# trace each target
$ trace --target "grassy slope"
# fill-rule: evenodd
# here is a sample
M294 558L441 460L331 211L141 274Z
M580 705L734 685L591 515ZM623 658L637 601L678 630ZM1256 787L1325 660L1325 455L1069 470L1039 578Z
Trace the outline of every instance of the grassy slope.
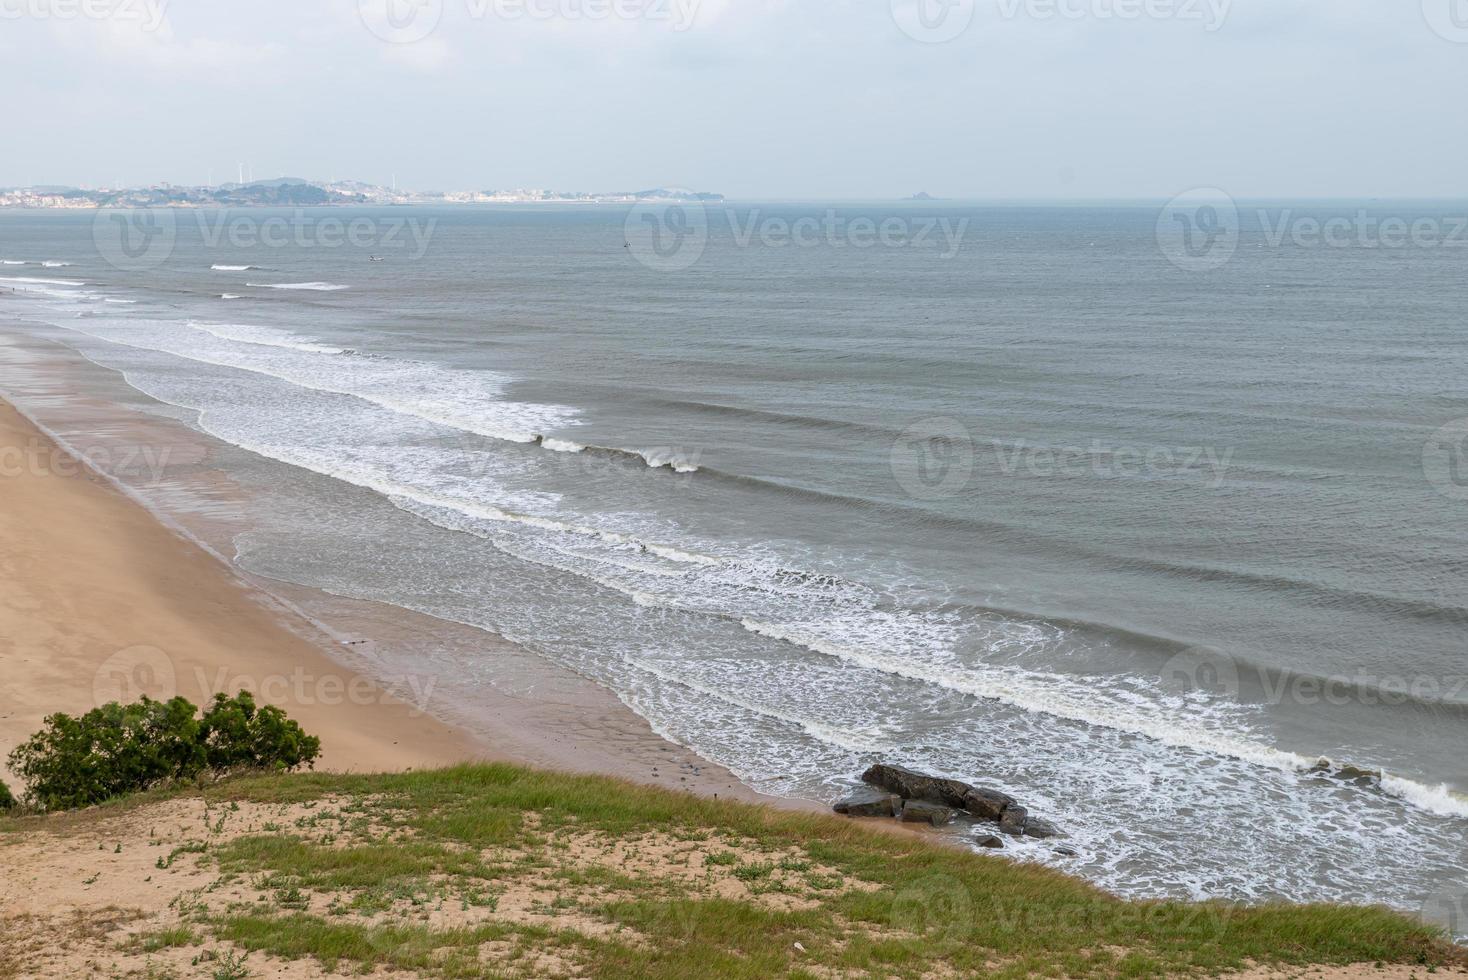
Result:
M392 776L352 777L310 775L237 779L210 788L204 793L224 814L234 802L298 803L332 797L315 818L232 840L207 854L226 880L250 880L272 899L185 914L185 926L151 938L154 943L188 945L211 939L286 958L315 957L331 968L359 971L377 965L438 977L532 974L541 952L598 977L947 975L1121 977L1219 973L1253 962L1295 964L1378 962L1461 966L1461 952L1413 921L1383 910L1323 906L1258 908L1122 901L1062 874L876 831L847 820L715 801L610 780L491 765ZM564 860L573 839L633 842L620 860L631 861L650 833L686 844L675 859L698 874L671 877ZM555 895L548 907L565 910L567 928L495 918L496 897L532 876ZM137 798L77 815L0 820L0 834L44 828L64 835L68 821L85 821L182 792ZM466 909L465 925L436 928L420 910ZM703 887L703 880L740 883L736 889Z

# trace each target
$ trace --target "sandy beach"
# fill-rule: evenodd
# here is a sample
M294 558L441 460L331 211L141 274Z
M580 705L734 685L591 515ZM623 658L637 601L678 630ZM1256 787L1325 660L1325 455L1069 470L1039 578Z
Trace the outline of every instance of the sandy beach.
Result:
M357 602L352 612L358 631L348 640L300 614L288 601L254 587L225 562L64 451L16 407L0 400L0 664L6 694L0 705L0 773L20 792L3 759L53 712L79 714L108 701L181 695L201 705L217 691L246 689L282 708L323 741L318 767L326 771L387 772L481 760L521 762L565 770L610 774L712 795L764 800L726 771L659 737L610 693L578 678L534 665L523 651L486 634L485 654L503 658L503 675L470 717L438 694L438 678L378 674L346 665L364 663L362 625L399 643L430 639L442 623L398 609Z
M92 473L59 457L54 446L10 405L0 404L0 637L0 668L5 679L4 707L0 711L0 754L5 754L40 727L45 716L56 711L78 714L97 706L99 698L192 694L190 678L251 678L263 699L278 704L323 740L322 767L337 771L389 771L479 758L487 754L482 744L384 691L379 683L336 665L314 644L282 622L285 613L245 586L217 559L165 528L149 512Z

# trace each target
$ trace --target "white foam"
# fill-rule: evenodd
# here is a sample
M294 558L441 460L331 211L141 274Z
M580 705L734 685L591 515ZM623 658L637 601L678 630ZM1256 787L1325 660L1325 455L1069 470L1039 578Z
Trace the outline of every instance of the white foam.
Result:
M722 564L719 559L706 555L658 544L647 544L647 550L659 556L672 561L709 567L717 566Z
M565 429L577 424L576 410L563 406L502 400L501 393L508 379L495 373L446 368L431 363L383 358L354 358L326 363L317 358L290 357L263 349L300 341L292 335L260 328L256 338L268 335L276 343L250 346L202 344L176 333L190 324L174 321L88 319L74 328L110 343L167 353L202 363L248 371L290 383L307 390L351 396L396 413L501 441L533 445L543 429ZM295 353L324 353L317 349L296 349Z
M77 288L86 285L82 282L67 280L56 280L27 277L0 277L0 284L8 284L15 292L24 294L74 302L79 301L89 301L96 298L96 294L90 291Z
M134 305L138 302L135 300L106 297L103 301L110 304L125 305Z
M260 268L250 265L235 265L215 264L211 266L211 270L216 271L244 271L257 270Z
M55 268L70 267L74 263L57 261L44 261L40 264L46 268Z
M1428 812L1441 816L1468 818L1468 798L1455 792L1446 784L1431 786L1383 773L1380 784L1383 791Z
M543 438L540 443L545 449L557 452L570 453L582 453L588 448L584 445L568 440L549 438Z
M188 321L188 326L223 340L304 352L336 355L344 353L344 349L321 344L314 339L271 328L238 324L219 324Z
M225 300L233 300L242 298L238 295L225 293L220 295L220 299Z
M800 728L808 735L822 742L856 754L877 752L888 746L880 732L863 733L834 727L818 721L783 711L739 697L735 692L727 689L716 690L686 678L677 677L644 660L626 657L625 662L666 682L680 685L705 696L719 700L755 714L776 719Z
M1178 717L1166 717L1159 705L1129 706L1105 695L1093 685L1078 683L1062 676L998 667L974 669L925 663L905 657L879 656L842 646L806 631L782 625L746 620L741 623L750 632L795 644L857 666L937 686L963 694L1002 703L1033 713L1044 714L1145 737L1169 746L1222 755L1287 771L1305 771L1313 766L1317 760L1196 725Z
M638 453L651 469L668 468L679 474L689 474L699 472L699 467L692 462L677 456L672 451L658 449Z
M27 262L20 260L0 260L0 265L11 266L23 266L27 264Z
M306 282L302 283L283 283L275 284L247 283L246 285L257 288L266 288L280 290L318 291L324 292L345 290L350 288L349 286L324 282Z
M88 285L83 281L27 277L0 277L0 281L27 284L65 286L78 287Z

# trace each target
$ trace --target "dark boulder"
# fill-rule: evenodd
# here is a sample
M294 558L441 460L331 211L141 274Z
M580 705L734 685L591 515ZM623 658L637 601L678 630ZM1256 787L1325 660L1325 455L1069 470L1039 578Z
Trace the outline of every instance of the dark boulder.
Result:
M834 804L835 812L854 817L893 817L900 812L902 805L902 798L892 793L870 788L860 788L853 791L846 797Z
M1063 836L1062 832L1051 822L1039 817L1030 816L1026 821L1023 832L1024 836L1039 839L1049 839Z
M999 821L1006 808L1017 806L1017 801L1007 795L997 791L972 787L964 794L963 807L970 815L993 822Z
M1339 779L1353 782L1362 786L1369 786L1379 784L1383 773L1373 770L1368 770L1351 765L1344 765L1333 774Z
M1025 836L1044 838L1063 836L1051 822L1030 816L1026 809L1010 796L995 790L976 787L958 780L931 776L898 766L879 764L871 767L862 775L862 781L889 794L897 794L910 808L915 801L961 812L976 818L998 824L1001 831L1014 837ZM913 822L924 819L914 815Z
M901 818L904 823L926 823L936 827L942 827L952 823L956 816L956 811L952 808L923 801L906 801L903 806Z
M1320 759L1307 773L1326 775L1364 787L1378 785L1382 778L1382 772L1375 770L1370 770L1348 764L1337 766L1328 759Z
M975 845L981 848L996 849L1002 849L1005 845L1000 837L990 834L984 834L975 839Z
M1023 835L1029 818L1027 810L1023 807L1018 805L1012 805L1005 808L999 819L1000 830L1005 833L1017 837Z
M1016 804L1014 799L997 791L974 787L958 780L930 776L900 767L887 765L874 765L862 777L864 782L897 794L906 800L920 800L958 809L982 820L997 821L1006 807Z
M905 800L920 800L954 808L964 808L964 795L973 789L968 784L955 780L925 775L901 767L878 764L871 767L862 776L863 782L897 794Z

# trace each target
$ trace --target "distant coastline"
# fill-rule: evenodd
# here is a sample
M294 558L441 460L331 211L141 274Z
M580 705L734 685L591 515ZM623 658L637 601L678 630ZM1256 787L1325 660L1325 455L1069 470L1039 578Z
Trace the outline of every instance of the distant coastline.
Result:
M466 191L413 191L353 181L311 181L294 178L214 185L184 186L165 183L144 187L122 188L81 188L65 186L39 186L20 188L0 188L0 208L80 210L162 208L370 206L398 206L436 204L515 204L538 203L632 204L714 203L725 200L722 194L662 187L639 191L567 192L537 189Z

